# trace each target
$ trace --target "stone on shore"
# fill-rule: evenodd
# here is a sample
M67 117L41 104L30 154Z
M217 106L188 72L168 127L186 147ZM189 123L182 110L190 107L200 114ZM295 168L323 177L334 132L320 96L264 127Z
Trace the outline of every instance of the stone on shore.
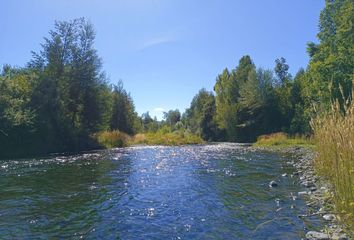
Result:
M336 240L348 240L348 239L347 235L343 233L344 234L336 233L332 235L331 239Z
M309 194L305 191L300 191L302 192L298 192L298 196L304 196Z
M327 221L332 221L337 217L333 214L326 214L322 217Z
M328 235L324 233L313 231L309 231L306 235L306 239L311 240L328 240L330 239Z

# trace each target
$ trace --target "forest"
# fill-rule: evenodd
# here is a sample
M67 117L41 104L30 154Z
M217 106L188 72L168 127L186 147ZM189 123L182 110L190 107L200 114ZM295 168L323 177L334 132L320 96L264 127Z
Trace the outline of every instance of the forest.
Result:
M307 67L299 70L294 77L289 72L289 66L283 56L274 61L274 69L265 69L257 67L249 55L243 56L233 69L224 68L216 78L214 89L210 91L203 88L195 95L188 109L181 113L178 109L165 112L163 122L152 118L148 112L140 116L136 112L133 99L125 89L122 82L108 79L103 69L102 61L94 47L95 33L93 25L83 17L69 21L57 21L41 45L41 50L32 54L32 59L23 67L15 67L4 65L0 75L0 158L34 155L42 155L55 152L73 152L101 148L102 144L98 141L100 134L116 131L132 136L136 134L168 134L177 133L183 136L193 136L196 143L198 138L209 141L254 142L258 136L278 132L283 132L292 135L312 136L313 132L310 120L329 111L333 103L338 103L341 115L346 115L346 111L352 100L354 59L353 28L353 1L349 0L328 1L321 13L319 22L318 43L308 42L307 49L310 59Z

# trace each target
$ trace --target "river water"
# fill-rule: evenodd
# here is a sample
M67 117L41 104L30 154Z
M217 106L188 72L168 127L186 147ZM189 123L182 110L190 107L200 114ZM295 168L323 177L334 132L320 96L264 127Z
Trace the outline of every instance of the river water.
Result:
M305 236L306 230L318 230L323 224L319 216L305 219L297 217L308 212L305 201L300 198L294 200L291 196L305 189L299 185L297 177L290 177L295 170L287 163L291 157L256 151L246 146L228 143L175 147L142 146L94 152L71 156L53 156L49 158L38 159L0 160L0 239L46 239L50 238L89 239L299 239ZM279 181L278 187L271 188L267 185L273 180Z

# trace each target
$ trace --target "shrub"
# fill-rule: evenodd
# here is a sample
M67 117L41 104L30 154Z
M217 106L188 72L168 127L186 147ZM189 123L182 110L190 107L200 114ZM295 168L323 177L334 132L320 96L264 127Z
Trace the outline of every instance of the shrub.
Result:
M262 135L257 138L257 142L253 145L258 146L282 146L301 145L305 145L309 146L312 145L312 140L308 138L298 135L291 137L289 137L286 133L282 132L277 132L279 133L274 133L266 135Z
M189 133L182 131L169 132L163 131L159 131L155 133L136 134L132 139L131 144L138 144L159 145L175 145L196 144L203 143L203 141L199 136Z
M102 146L106 148L122 147L127 146L131 138L130 136L124 133L117 130L113 131L105 131L99 132L93 135L94 139Z

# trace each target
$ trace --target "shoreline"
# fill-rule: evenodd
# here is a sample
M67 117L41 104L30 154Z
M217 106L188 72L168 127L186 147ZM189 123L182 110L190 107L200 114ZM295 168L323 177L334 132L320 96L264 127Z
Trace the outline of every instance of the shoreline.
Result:
M309 230L306 234L306 239L311 239L315 240L324 239L334 239L338 240L353 239L353 233L344 226L345 225L338 220L339 216L336 215L335 208L332 198L332 187L325 178L316 174L314 168L314 160L316 156L315 150L311 148L303 146L282 146L278 147L266 146L254 146L253 148L257 150L283 154L290 155L294 157L286 163L292 166L297 170L293 174L293 176L297 176L301 185L307 188L307 190L302 192L298 192L298 197L303 198L309 208L309 212L307 214L299 216L300 218L304 219L311 216L320 215L326 222L324 228L319 231L315 231Z

